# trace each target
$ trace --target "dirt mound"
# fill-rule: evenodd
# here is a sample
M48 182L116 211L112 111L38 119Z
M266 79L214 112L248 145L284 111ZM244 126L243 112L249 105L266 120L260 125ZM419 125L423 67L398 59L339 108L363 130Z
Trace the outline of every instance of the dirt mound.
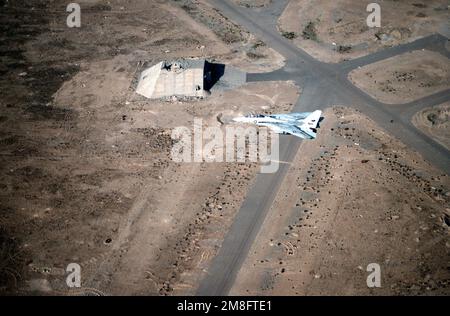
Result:
M446 103L441 105L428 108L423 110L419 112L414 115L412 121L415 126L431 136L433 138L440 143L445 146L450 150L450 103Z

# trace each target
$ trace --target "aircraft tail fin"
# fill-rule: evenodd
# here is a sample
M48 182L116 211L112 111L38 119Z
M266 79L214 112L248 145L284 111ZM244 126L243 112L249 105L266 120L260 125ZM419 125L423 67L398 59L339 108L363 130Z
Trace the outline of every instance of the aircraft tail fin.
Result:
M317 132L317 127L319 123L322 112L320 110L316 110L309 115L304 119L303 124L299 127L312 138L316 138Z

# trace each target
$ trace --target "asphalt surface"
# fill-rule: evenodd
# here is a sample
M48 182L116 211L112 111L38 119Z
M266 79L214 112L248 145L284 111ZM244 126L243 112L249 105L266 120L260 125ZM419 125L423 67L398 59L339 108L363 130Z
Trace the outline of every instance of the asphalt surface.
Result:
M268 7L261 9L248 9L237 6L228 0L210 0L211 4L223 14L264 41L268 45L284 56L286 63L284 67L272 72L260 74L247 74L247 81L271 81L294 80L302 89L302 94L292 112L311 111L315 109L324 109L332 105L346 105L356 108L368 116L386 131L419 153L429 162L447 174L450 174L450 151L414 127L411 121L412 116L421 109L450 100L450 89L406 104L390 105L379 102L352 84L348 78L348 73L354 69L388 58L411 51L421 49L436 51L450 58L450 53L445 47L448 38L438 34L432 35L410 43L390 48L359 58L337 64L329 64L318 61L280 35L276 27L276 21L286 6L287 0L274 1ZM228 294L271 206L281 184L289 168L289 164L281 164L278 172L271 174L258 174L254 184L247 195L228 232L217 255L213 260L197 291L198 296L219 296ZM280 161L292 162L302 140L292 136L280 136Z

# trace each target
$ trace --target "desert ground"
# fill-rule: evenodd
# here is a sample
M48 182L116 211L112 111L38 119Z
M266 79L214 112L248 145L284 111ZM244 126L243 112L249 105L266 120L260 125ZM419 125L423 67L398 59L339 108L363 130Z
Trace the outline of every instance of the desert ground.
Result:
M297 155L257 238L231 292L236 295L359 295L387 295L448 294L449 281L448 264L450 259L449 222L450 179L386 134L364 115L347 107L337 106L325 112L326 120L321 128L322 132L316 143L302 143ZM369 274L366 269L371 262L381 266L382 288L367 288L366 279Z
M65 27L65 2L57 1L44 5L39 1L20 1L13 4L2 3L2 20L7 22L2 26L1 101L1 244L2 248L1 291L5 293L28 294L70 294L65 283L65 268L69 262L80 263L86 290L77 293L138 294L156 295L191 290L197 276L191 266L198 270L214 253L256 170L255 165L221 164L175 164L170 157L172 127L193 125L192 117L203 118L205 126L218 124L217 115L257 111L288 111L298 97L299 89L290 83L250 84L236 91L219 93L201 101L149 101L133 92L139 72L147 65L163 59L207 56L236 66L245 65L248 71L263 71L279 67L280 60L272 56L265 44L241 32L231 39L220 38L204 24L198 23L179 5L165 2L128 1L83 1L83 28L76 30ZM218 30L226 29L229 23L204 5L201 10L217 15L214 20ZM240 42L239 49L230 49L227 40ZM228 188L243 188L232 192Z
M259 8L264 7L271 3L272 0L233 0L235 3L241 6L249 8Z
M366 12L367 5L373 1L360 1L344 0L332 1L322 0L318 1L300 0L289 1L288 6L280 18L278 25L280 32L284 32L298 47L302 48L317 59L326 62L334 63L366 55L384 48L406 43L427 35L438 32L448 33L449 21L449 3L445 0L419 1L411 0L387 0L380 2L382 9L381 13L382 21L382 28L369 28L365 22L370 12Z
M443 104L425 109L415 114L412 120L413 124L418 128L424 132L430 135L430 136L448 149L450 149L450 104L448 103Z
M196 117L207 127L226 128L230 117L251 113L289 113L304 91L291 81L247 83L232 90L214 92L202 100L181 99L149 100L135 93L138 77L145 68L165 59L202 58L231 65L248 73L270 72L284 66L284 57L266 43L221 14L206 0L109 0L78 0L82 8L82 28L66 27L66 1L0 0L2 22L0 37L0 295L193 295L218 251L260 167L255 163L175 163L171 158L173 128L184 126L191 128ZM230 293L240 295L304 295L325 294L400 295L449 294L450 214L450 179L420 156L347 103L326 110L316 141L303 142ZM445 29L449 20L448 1L384 1L386 26L376 32L357 25L367 16L364 2L346 0L334 1L291 0L278 22L279 32L294 32L293 42L314 57L331 63L353 58ZM404 103L450 88L449 64L447 58L434 52L415 51L354 70L349 76L356 86L379 100L390 104ZM448 102L415 114L413 124L449 149ZM368 263L379 263L383 277L381 289L368 289L366 282ZM81 264L82 288L67 288L65 268L70 263ZM269 5L271 0L234 0L242 9L257 10ZM305 39L302 32L311 21L314 38Z
M436 52L424 50L419 50L393 57L356 69L349 74L350 80L358 87L379 101L390 104L398 104L407 103L450 88L450 64L448 58Z

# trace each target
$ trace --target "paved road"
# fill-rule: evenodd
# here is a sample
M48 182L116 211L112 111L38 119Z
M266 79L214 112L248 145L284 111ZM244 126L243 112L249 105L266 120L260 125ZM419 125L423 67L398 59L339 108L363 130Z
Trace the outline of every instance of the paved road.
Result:
M285 57L286 65L281 69L268 73L247 75L247 81L260 81L293 80L303 89L301 96L294 107L293 112L309 111L317 108L324 109L335 104L352 106L367 115L388 132L421 154L427 160L445 173L450 174L450 154L448 150L415 128L411 122L411 118L418 110L450 100L450 89L407 104L389 105L379 102L353 85L348 79L348 74L351 70L394 56L418 49L426 49L436 51L450 58L450 54L445 47L447 38L437 34L423 38L411 43L391 48L349 61L337 64L329 64L318 61L280 35L276 28L276 22L288 0L273 1L277 4L258 10L239 8L228 0L210 0L211 3L225 15L261 39ZM208 270L197 291L197 295L224 295L228 294L272 203L289 168L289 164L281 164L278 172L273 174L258 174L255 183L247 195L219 251ZM302 141L291 136L281 136L280 141L280 161L291 162L294 158Z

